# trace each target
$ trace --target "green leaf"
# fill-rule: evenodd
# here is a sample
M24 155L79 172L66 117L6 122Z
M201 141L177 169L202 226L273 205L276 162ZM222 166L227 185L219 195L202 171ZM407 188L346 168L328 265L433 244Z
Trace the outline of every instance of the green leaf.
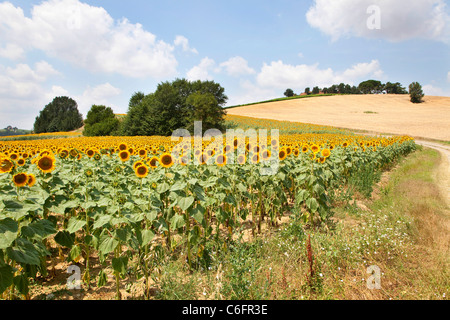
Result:
M178 200L178 206L184 211L185 211L193 204L195 200L194 197L190 196L188 197L180 197Z
M107 235L101 240L99 247L99 251L103 254L105 255L110 253L114 251L119 243L119 241Z
M125 255L124 257L114 258L112 258L112 266L114 270L115 271L119 273L122 277L126 275L127 271L128 258Z
M15 286L22 295L27 295L29 291L29 283L28 276L25 274L24 274L14 277L13 281Z
M94 222L93 227L95 229L97 229L102 227L106 224L110 222L112 217L109 215L102 215Z
M175 214L172 218L170 222L171 224L170 226L172 230L174 230L183 227L185 224L185 220L183 215Z
M40 266L40 258L39 253L30 241L22 238L19 238L15 240L16 245L8 248L6 250L8 257L17 262L27 264L35 265Z
M170 191L175 191L184 190L186 188L187 184L186 182L182 181L177 181L170 187Z
M77 262L77 261L81 254L81 248L77 245L76 245L72 247L69 254L69 257L71 261Z
M0 221L0 250L5 249L10 246L17 237L18 229L18 223L10 218L7 218Z
M155 235L153 231L151 230L143 230L141 234L142 234L142 244L141 244L143 247L149 244L153 239Z
M307 208L308 207L312 213L316 212L319 207L319 205L316 199L315 198L311 198L306 201Z
M71 248L73 246L75 238L75 236L66 231L59 231L55 236L55 241L60 245L67 248Z
M86 225L86 221L84 220L80 220L75 217L73 217L69 219L68 224L66 230L67 231L70 233L74 233L78 231L83 228Z
M161 194L169 190L170 189L170 185L168 183L164 182L160 184L159 183L156 189L156 192L160 194Z
M48 220L40 220L30 224L27 226L22 227L21 232L22 235L30 239L35 239L39 240L44 239L51 235L56 233L53 223Z
M189 211L191 217L192 217L200 224L202 224L204 219L204 217L206 210L202 206L196 205L198 206L194 208Z
M1 267L0 268L0 294L2 293L13 284L14 274L14 269L9 265L5 265Z
M98 275L97 287L101 287L105 285L106 285L107 281L107 276L103 269L101 270L100 271Z

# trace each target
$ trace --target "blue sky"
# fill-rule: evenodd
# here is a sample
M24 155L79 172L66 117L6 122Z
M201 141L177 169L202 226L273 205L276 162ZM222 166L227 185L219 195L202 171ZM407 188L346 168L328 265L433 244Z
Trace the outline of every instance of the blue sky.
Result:
M55 96L66 95L76 100L84 117L93 103L111 106L116 113L127 113L129 99L135 91L154 92L158 83L178 78L213 80L221 84L229 98L228 106L279 97L289 88L300 94L307 87L323 87L342 82L357 85L366 79L399 82L406 87L413 81L420 81L426 94L450 96L450 2L442 0L387 0L243 1L179 0L159 1L79 0L15 1L0 1L0 129L10 125L31 130L36 116Z

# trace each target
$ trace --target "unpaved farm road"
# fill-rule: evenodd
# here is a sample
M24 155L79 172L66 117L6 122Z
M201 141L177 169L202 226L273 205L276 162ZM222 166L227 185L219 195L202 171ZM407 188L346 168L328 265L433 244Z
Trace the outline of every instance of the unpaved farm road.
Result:
M438 171L438 177L439 185L441 188L443 195L447 199L447 204L450 208L450 145L446 145L438 143L428 141L420 140L415 140L416 144L426 147L434 149L440 152L442 156L442 161L440 167Z

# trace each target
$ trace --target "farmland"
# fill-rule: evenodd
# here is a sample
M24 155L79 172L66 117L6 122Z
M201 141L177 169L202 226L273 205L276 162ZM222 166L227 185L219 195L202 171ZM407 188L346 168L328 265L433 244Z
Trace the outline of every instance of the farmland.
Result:
M182 270L201 273L205 276L222 268L221 257L228 252L234 252L239 244L259 241L265 232L278 230L282 222L289 221L293 239L305 240L306 235L331 231L335 205L341 201L351 201L352 190L369 195L374 184L382 172L416 149L413 139L407 136L376 138L340 133L333 128L321 127L321 133L285 134L252 138L238 135L230 139L172 141L169 137L112 137L55 139L28 141L5 141L1 143L0 184L2 195L0 206L2 211L0 252L1 292L4 299L30 299L46 288L44 279L55 278L71 265L77 267L84 292L109 286L113 298L120 299L134 287L134 298L153 299L157 290L160 298L167 298L158 289L167 285L167 279L161 275L163 266L180 260ZM243 292L238 294L230 277L229 286L216 294L242 299L251 298ZM317 273L311 270L308 280L311 289L317 286ZM68 276L62 273L64 285Z

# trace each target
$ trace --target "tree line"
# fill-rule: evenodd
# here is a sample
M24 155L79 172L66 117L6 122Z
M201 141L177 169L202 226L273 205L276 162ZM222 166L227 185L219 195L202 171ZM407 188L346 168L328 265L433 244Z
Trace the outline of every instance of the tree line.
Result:
M84 121L78 110L76 102L72 99L67 97L57 97L43 109L35 120L34 133L72 131L80 128L84 125L83 136L106 136L110 135L123 136L150 136L155 135L168 136L178 129L186 129L193 135L195 121L202 121L202 133L211 128L223 130L226 112L223 108L228 100L223 87L214 81L196 81L192 82L185 79L177 79L171 82L163 82L158 85L155 92L147 94L141 91L135 92L129 100L128 111L124 118L119 120L111 108L103 105L92 105Z
M312 94L315 95L323 93L324 94L361 94L382 93L383 91L388 94L409 94L405 87L403 87L401 83L397 82L393 83L392 82L388 82L384 84L380 81L376 80L368 80L363 82L362 82L357 86L352 86L348 84L342 83L338 84L334 84L329 87L320 88L316 86L311 89L310 87L305 88L304 94L308 95ZM294 91L290 88L285 91L284 96L291 97L295 95Z

